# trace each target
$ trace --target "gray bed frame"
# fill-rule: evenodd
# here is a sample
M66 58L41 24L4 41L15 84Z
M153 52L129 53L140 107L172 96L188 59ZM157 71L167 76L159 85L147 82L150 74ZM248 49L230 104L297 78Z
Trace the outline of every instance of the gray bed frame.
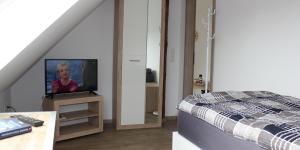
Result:
M178 131L180 135L181 135L199 147L203 150L266 150L263 148L259 147L256 143L249 141L243 140L232 136L211 125L210 124L187 113L182 111L179 111L178 120Z

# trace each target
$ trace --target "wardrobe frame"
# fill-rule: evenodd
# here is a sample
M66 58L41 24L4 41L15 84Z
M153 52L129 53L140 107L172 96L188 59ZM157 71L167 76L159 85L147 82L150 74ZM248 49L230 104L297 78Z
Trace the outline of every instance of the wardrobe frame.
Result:
M122 83L122 68L123 46L123 34L124 12L124 0L115 0L115 18L114 41L114 78L113 83L114 81L113 92L113 123L117 130L135 129L144 128L150 128L161 127L162 125L163 110L164 96L165 70L165 61L166 47L167 39L166 41L167 33L167 23L168 15L167 17L168 11L168 0L162 0L161 32L161 38L160 45L161 43L160 52L160 60L159 83L159 88L158 117L158 122L156 123L135 124L131 125L121 125L121 117Z

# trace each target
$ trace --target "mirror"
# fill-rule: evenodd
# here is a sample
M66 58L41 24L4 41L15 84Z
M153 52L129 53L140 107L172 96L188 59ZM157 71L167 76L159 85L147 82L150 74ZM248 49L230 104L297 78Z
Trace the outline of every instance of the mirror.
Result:
M214 31L215 10L216 4L216 0L186 0L186 13L185 36L184 63L184 67L183 90L183 97L193 94L201 94L209 92L212 90L212 71L211 73L213 47Z
M161 28L162 4L162 0L148 0L148 10L147 21L148 19L147 28L147 55L146 60L147 58L146 65L146 84L145 112L145 123L155 123L159 122L159 113L158 108L159 104L160 74L160 64L161 58L160 60L161 44Z
M194 78L193 87L193 93L196 94L200 94L208 92L210 88L210 67L210 60L211 36L211 30L212 26L211 17L213 2L213 0L196 0L195 34L194 58L194 69L193 80Z

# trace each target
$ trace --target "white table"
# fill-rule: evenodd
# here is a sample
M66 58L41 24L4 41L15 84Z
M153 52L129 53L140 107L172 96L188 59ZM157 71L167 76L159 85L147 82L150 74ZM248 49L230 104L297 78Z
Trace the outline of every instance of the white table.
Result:
M8 118L12 115L14 115L18 114L27 116L39 119L44 121L44 125L40 127L32 127L32 132L12 137L6 139L0 140L0 149L7 150L51 150L53 149L54 141L55 125L56 121L56 114L55 110L50 112L40 112L10 113L0 113L0 118Z

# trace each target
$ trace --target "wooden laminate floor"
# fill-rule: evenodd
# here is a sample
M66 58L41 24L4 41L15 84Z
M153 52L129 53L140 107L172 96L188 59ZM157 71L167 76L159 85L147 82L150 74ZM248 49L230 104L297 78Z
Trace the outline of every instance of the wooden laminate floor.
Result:
M162 128L148 129L127 130L121 131L117 131L110 126L112 125L106 125L103 133L91 135L65 141L59 142L55 144L54 150L171 150L172 144L172 132L176 130L176 120L174 120L165 122Z

